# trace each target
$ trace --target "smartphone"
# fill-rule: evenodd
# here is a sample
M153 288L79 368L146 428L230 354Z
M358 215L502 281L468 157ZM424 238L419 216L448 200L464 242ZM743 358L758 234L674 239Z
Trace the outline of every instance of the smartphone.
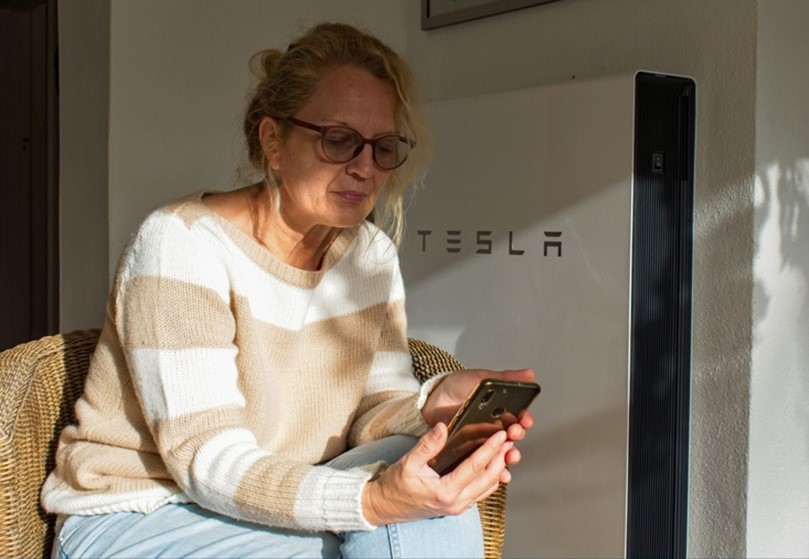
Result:
M540 386L533 382L522 382L491 379L486 379L480 382L457 412L448 426L449 435L445 447L429 464L440 476L450 472L496 432L504 429L517 421L521 412L526 409L540 392Z

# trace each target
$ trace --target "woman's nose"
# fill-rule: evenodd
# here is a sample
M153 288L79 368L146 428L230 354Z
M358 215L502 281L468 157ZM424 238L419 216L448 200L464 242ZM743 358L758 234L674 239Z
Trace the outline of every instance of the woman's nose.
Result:
M364 178L369 178L375 170L375 163L373 157L373 146L369 144L365 144L357 156L349 162L348 171Z

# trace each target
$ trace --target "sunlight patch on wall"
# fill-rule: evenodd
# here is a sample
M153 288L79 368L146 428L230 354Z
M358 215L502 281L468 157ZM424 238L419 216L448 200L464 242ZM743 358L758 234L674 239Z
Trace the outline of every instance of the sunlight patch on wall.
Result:
M809 555L809 543L805 538L805 527L809 521L809 479L805 474L805 466L809 461L809 379L806 374L805 363L809 362L809 229L809 158L790 161L775 161L761 169L756 180L756 255L754 261L754 320L753 375L751 381L751 408L748 527L749 531L748 550L755 557L757 549L766 549L770 557L793 553L801 548L805 556Z

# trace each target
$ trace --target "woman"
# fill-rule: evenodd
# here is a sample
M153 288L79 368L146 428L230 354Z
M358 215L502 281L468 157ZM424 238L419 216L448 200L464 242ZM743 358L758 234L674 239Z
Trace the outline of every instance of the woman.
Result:
M453 473L440 477L427 465L447 441L446 424L481 377L532 380L533 371L458 371L420 386L413 376L407 344L403 287L393 238L401 236L402 190L424 169L416 150L425 133L415 112L414 83L404 62L379 40L343 24L320 24L282 52L261 53L261 77L247 111L245 129L250 160L266 177L261 182L232 192L196 194L149 215L123 255L108 304L107 319L76 411L78 422L62 433L56 467L43 488L43 506L61 517L54 557L104 556L315 557L481 556L482 542L475 504L511 479L507 466L520 461L515 444L533 424L529 413L506 431L494 435ZM385 224L391 236L365 220L376 206L375 222Z

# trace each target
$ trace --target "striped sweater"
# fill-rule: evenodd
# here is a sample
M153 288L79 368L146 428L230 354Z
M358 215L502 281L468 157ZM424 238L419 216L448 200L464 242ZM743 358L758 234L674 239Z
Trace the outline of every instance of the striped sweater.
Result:
M407 344L403 286L395 248L386 235L369 223L342 231L330 248L320 271L310 272L288 266L201 202L201 192L155 212L146 219L122 256L108 303L105 323L76 412L78 423L65 429L60 438L56 467L43 486L42 504L49 513L90 515L120 511L149 512L166 503L193 502L224 515L277 527L311 530L345 531L371 529L361 510L361 488L380 466L341 471L320 464L351 447L395 433L421 435L428 430L420 411L431 383L421 387L413 375Z

